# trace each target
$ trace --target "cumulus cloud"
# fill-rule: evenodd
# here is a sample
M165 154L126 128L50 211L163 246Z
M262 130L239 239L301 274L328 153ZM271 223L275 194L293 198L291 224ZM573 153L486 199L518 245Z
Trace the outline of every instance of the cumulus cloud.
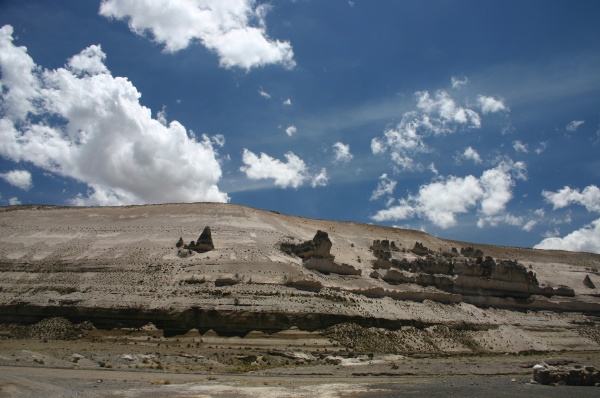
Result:
M293 68L295 64L292 47L288 41L273 40L267 36L265 19L269 6L265 4L256 5L254 0L102 0L99 13L105 17L127 21L131 31L139 35L150 33L154 41L163 45L166 52L175 52L183 49L194 43L198 42L218 55L221 66L226 68L237 67L248 70L252 68L272 64L280 64L287 68Z
M580 192L578 189L574 189L567 186L555 192L547 191L543 190L542 195L548 203L552 204L554 209L564 208L565 207L574 204L578 204L584 206L590 212L600 212L600 188L594 185L591 185L584 188L584 190Z
M492 97L480 95L477 99L477 102L479 105L483 114L500 112L508 109L501 99L496 99Z
M243 152L242 160L245 165L239 169L245 173L248 178L253 180L266 179L273 179L275 184L283 189L289 187L296 188L301 187L309 177L306 165L303 160L291 152L285 154L286 162L273 158L263 152L258 156L245 148Z
M30 189L33 185L32 184L32 177L30 172L26 170L13 170L6 173L1 173L0 177L12 185L26 191Z
M401 220L417 216L426 218L438 227L449 228L457 224L456 215L466 213L477 206L477 210L480 217L479 225L491 224L495 225L500 221L507 222L514 225L520 225L524 220L513 217L505 213L506 206L512 197L512 189L514 185L513 176L519 173L520 165L516 163L502 162L494 168L484 171L480 179L471 175L464 177L451 176L444 178L439 178L429 184L422 185L417 194L400 199L399 204L378 212L371 218L378 222Z
M391 196L397 184L397 181L391 180L385 172L379 177L379 181L377 186L375 190L373 191L370 199L371 201L376 200L385 195Z
M545 249L562 250L584 252L600 253L600 219L596 219L596 220L580 229L572 232L564 237L549 237L543 240L538 244L533 247L537 249Z
M340 142L333 143L334 157L334 162L339 163L346 163L350 161L354 157L350 152L350 148L349 144L344 144Z
M466 159L471 160L476 164L482 163L482 160L478 152L470 146L465 149L463 153L463 157Z
M23 203L16 197L10 197L8 201L10 206L13 206L20 205Z
M576 132L579 126L583 125L586 122L582 120L574 120L570 122L569 122L566 127L566 130L570 132Z
M90 205L113 205L172 202L213 201L227 201L228 197L216 187L222 173L211 142L207 135L198 140L176 120L166 126L165 116L153 119L151 110L139 103L140 94L130 81L122 77L113 77L103 65L106 56L99 46L91 46L69 60L66 67L53 70L45 70L35 64L24 48L13 45L12 26L4 26L0 31L1 106L0 111L0 156L16 162L28 162L48 172L75 179L88 185L88 192L73 199L73 204Z
M529 152L527 145L523 143L519 140L517 140L513 142L513 147L516 152L527 153Z
M290 98L287 99L283 101L283 105L288 105L288 106L292 104L292 102Z
M297 132L297 128L293 125L289 126L285 129L286 134L291 137L293 135Z

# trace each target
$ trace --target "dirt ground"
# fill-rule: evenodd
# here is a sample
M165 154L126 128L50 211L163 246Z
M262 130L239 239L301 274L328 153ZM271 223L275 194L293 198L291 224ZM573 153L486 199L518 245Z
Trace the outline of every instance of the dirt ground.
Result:
M158 332L135 336L95 331L84 338L70 341L29 339L15 340L0 340L0 397L262 397L348 397L445 396L449 392L468 397L541 395L546 396L598 396L598 387L552 387L532 384L532 366L541 362L557 365L583 364L600 367L600 352L556 352L492 355L453 355L415 354L411 355L365 354L354 352L317 333L309 334L292 330L270 338L259 337L227 338L208 333L201 337L192 334L169 338L160 337Z

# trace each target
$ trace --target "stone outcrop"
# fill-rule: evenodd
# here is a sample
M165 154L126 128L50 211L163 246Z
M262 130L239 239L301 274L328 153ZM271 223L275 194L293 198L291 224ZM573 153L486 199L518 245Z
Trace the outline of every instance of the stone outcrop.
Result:
M294 255L303 259L316 258L320 258L333 261L334 257L330 252L332 245L332 243L327 233L319 229L312 240L304 242L300 244L296 244L289 242L284 242L280 244L280 248L285 254Z
M182 237L181 236L176 244L176 248L178 248L178 249L182 247L183 245L184 247L184 242Z

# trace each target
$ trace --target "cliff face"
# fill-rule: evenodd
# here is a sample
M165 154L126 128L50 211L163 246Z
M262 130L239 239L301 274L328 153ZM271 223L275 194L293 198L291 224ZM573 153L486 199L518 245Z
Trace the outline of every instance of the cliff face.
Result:
M578 344L565 341L564 346L588 347L600 344L588 330L597 330L600 308L600 255L483 246L442 240L417 231L299 218L226 204L181 204L110 208L51 208L20 207L1 210L0 224L0 323L31 323L58 315L76 321L90 321L99 328L139 327L151 322L169 334L179 334L193 328L203 331L211 329L225 335L243 335L256 329L270 333L295 327L305 330L321 330L345 323L395 330L411 327L423 330L437 326L478 331L513 329L514 335L546 330L530 338L557 341L585 324L586 334ZM186 245L183 238L204 232L194 245Z

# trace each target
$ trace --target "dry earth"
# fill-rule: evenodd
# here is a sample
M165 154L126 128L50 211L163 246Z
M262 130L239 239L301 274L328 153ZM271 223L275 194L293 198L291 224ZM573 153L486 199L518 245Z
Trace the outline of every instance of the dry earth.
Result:
M479 245L440 239L418 231L300 218L228 204L169 204L112 208L66 208L26 206L0 209L0 396L250 396L348 396L447 395L447 388L465 396L492 394L555 394L556 388L529 384L532 366L541 361L600 366L600 255ZM495 259L516 260L535 275L540 287L556 289L567 285L572 295L512 295L500 290L490 293L478 288L467 294L445 289L433 283L395 283L373 274L373 240L387 240L398 246L393 258L411 261L425 258L410 251L418 240L431 251L430 257L452 252L452 248L472 247ZM318 229L329 233L336 264L346 264L361 275L327 274L308 269L301 259L281 252L280 242L300 243L312 239ZM196 239L205 226L210 226L215 250L182 258L174 245L181 236L186 243ZM596 388L564 387L581 396L598 392ZM596 287L592 288L582 283L586 276Z

